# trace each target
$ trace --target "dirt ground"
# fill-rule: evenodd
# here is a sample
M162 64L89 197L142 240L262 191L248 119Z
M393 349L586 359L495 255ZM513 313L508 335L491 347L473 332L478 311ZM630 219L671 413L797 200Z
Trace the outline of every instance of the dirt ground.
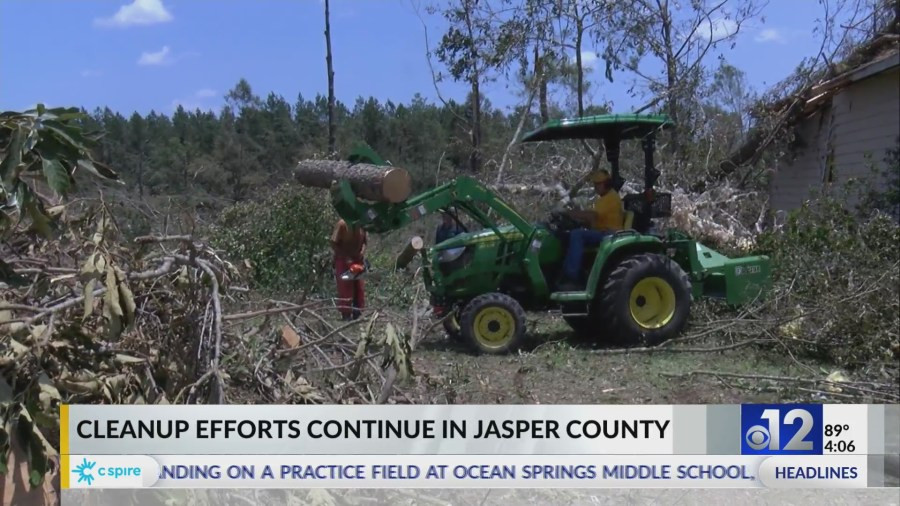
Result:
M427 390L435 403L497 404L718 404L809 400L812 394L785 389L785 385L755 380L685 375L698 370L757 375L809 377L809 369L770 349L747 347L719 352L684 352L685 348L695 349L728 346L714 336L682 345L673 343L670 351L632 352L578 339L573 336L561 318L543 315L529 315L529 331L526 345L518 354L506 356L474 356L464 346L445 337L443 333L436 331L424 339L413 353L414 368L422 389Z

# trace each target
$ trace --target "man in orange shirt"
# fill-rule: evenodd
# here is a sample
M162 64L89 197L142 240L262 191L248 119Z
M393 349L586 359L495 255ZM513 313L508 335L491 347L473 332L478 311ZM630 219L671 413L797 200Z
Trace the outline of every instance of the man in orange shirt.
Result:
M575 229L570 232L568 249L563 268L563 284L571 286L577 284L583 256L584 247L597 245L606 237L621 229L624 221L624 212L621 199L616 191L612 186L612 181L608 172L603 169L591 175L597 197L592 210L575 210L566 212L570 217L585 224L588 228Z
M341 279L342 274L351 270L351 268L361 270L365 262L364 258L367 241L367 233L361 228L356 228L349 225L342 219L337 222L331 237L331 244L334 254L334 264L338 298L337 305L344 321L358 318L365 306L364 280L360 279L353 279L347 280Z

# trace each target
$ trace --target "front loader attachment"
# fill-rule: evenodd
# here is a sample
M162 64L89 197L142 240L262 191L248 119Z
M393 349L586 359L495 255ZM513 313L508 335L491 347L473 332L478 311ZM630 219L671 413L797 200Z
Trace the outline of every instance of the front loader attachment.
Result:
M693 298L705 297L723 299L730 305L743 305L759 298L765 294L771 286L770 259L766 256L750 256L735 258L729 258L685 236L675 238L670 237L669 244L670 253L689 274L693 289Z

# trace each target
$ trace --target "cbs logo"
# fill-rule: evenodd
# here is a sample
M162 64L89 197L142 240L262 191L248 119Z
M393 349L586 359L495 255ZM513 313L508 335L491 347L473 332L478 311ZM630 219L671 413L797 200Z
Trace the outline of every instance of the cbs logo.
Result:
M747 429L744 435L745 441L748 447L754 450L763 450L808 451L813 449L813 441L807 439L814 426L814 419L811 413L804 409L791 409L781 419L779 409L765 409L759 419L769 422L765 425L754 425ZM781 438L781 425L794 426L799 422L799 426L794 434L782 449L780 442Z
M745 435L745 441L749 447L755 450L761 450L767 447L771 438L769 430L761 425L754 425L748 429Z

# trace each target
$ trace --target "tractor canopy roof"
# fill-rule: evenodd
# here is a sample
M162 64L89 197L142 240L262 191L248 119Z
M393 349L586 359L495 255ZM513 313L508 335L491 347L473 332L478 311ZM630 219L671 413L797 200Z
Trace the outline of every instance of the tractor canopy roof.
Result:
M577 118L551 120L539 128L523 136L520 142L528 142L579 139L612 139L626 140L644 137L656 130L670 128L674 125L666 115L616 114L607 114L588 116Z

